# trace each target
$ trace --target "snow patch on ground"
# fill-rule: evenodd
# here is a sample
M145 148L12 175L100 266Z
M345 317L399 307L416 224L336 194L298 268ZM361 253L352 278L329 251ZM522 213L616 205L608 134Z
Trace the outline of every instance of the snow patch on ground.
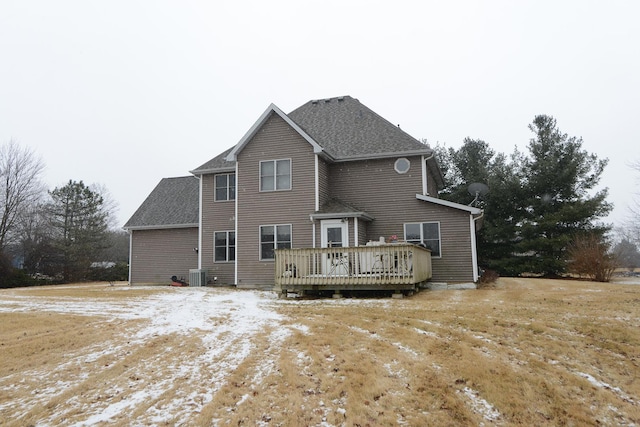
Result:
M609 390L615 394L619 397L624 401L635 405L637 403L634 399L619 388L598 380L590 374L580 372L576 372L579 376L586 379L589 383L595 387L604 389Z
M0 302L0 312L52 312L105 317L107 321L139 319L143 321L139 329L132 330L129 344L108 343L76 357L44 374L36 371L20 374L32 378L61 375L69 365L81 366L106 356L117 357L126 353L129 345L144 343L148 339L171 334L191 334L197 331L202 340L205 351L165 367L166 376L160 379L132 380L131 386L139 389L124 393L115 387L105 396L100 396L89 406L76 402L76 410L86 418L72 425L77 427L93 425L131 414L139 403L153 401L170 389L177 380L195 381L199 384L206 383L206 387L194 387L193 393L178 397L169 404L153 407L140 420L131 419L132 424L144 424L150 421L159 426L176 420L181 425L195 412L199 412L224 384L227 373L236 368L252 352L254 336L270 331L270 345L278 346L293 330L281 325L282 317L270 307L277 297L273 292L204 288L177 288L127 300L119 299L115 301L86 298L60 298L14 295ZM11 405L26 409L32 405L47 402L75 384L54 382L41 388L26 401L11 401ZM273 365L265 362L255 374L257 383L272 371ZM42 420L45 425L54 424L57 414L52 414L48 420ZM83 382L92 373L85 373L76 379ZM308 333L304 327L297 325L293 329ZM243 397L237 404L242 404L249 397ZM20 383L16 380L11 387L19 387ZM129 288L123 288L114 292L124 291ZM7 391L0 388L0 393Z
M471 405L474 412L481 414L485 420L492 422L497 421L500 417L500 412L495 409L491 404L484 399L480 397L478 392L466 386L462 391L467 398L471 401Z

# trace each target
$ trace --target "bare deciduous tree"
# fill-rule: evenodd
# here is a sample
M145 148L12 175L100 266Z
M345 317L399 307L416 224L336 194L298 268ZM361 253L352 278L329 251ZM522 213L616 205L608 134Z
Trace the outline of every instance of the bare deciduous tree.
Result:
M599 282L609 282L618 265L616 255L610 251L610 245L602 236L597 233L589 233L576 237L568 248L569 262L569 271Z
M638 177L636 183L636 190L632 204L629 209L630 211L630 216L628 220L625 224L625 230L626 238L630 240L638 246L640 246L640 177ZM637 160L631 164L631 167L640 173L640 160Z
M18 216L22 211L42 197L46 190L39 177L44 168L44 162L31 149L22 147L12 139L10 142L0 146L0 252L4 251L12 237Z

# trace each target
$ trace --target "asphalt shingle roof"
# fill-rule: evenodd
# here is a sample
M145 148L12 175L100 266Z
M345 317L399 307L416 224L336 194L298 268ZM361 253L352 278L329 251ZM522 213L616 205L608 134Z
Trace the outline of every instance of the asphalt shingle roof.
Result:
M235 162L227 161L226 157L229 153L234 147L231 147L207 162L198 167L191 172L196 174L200 173L204 173L212 171L235 170Z
M330 158L339 161L421 154L432 155L431 149L350 96L342 96L328 99L310 101L297 108L286 116L318 144ZM162 179L157 186L124 226L126 229L197 225L199 212L198 201L199 186L197 177L192 176ZM235 162L226 159L235 146L228 149L190 172L196 175L235 170ZM318 214L332 210L336 213L351 211L355 208L341 202L333 201L321 209Z
M352 158L383 157L387 155L398 155L404 153L414 153L431 154L431 149L427 146L405 132L350 96L339 97L307 102L287 115L306 132L330 155L337 160L347 160Z
M124 227L126 229L145 228L169 226L179 226L198 225L199 205L199 179L193 176L163 178L129 220Z

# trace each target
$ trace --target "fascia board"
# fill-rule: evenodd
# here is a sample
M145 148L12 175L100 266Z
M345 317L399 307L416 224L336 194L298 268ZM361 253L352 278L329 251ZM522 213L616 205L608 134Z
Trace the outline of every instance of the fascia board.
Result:
M235 166L230 166L232 167L217 168L203 169L196 169L188 172L196 176L200 175L229 172L235 172Z
M343 213L325 213L311 214L310 216L312 220L330 219L334 219L338 217L343 218L360 218L364 220L371 221L375 219L367 214L363 212L345 212Z
M247 132L227 156L225 159L228 161L235 162L238 154L264 124L272 112L276 113L308 142L312 145L315 154L319 154L323 152L323 149L311 137L294 122L281 110L276 105L272 103L262 114L259 118Z
M416 194L416 198L420 200L433 203L452 208L460 210L466 211L473 215L480 215L482 212L482 210L477 208L448 201L441 199L423 195L419 194Z
M158 225L136 226L123 227L123 229L128 231L145 230L175 229L192 228L198 228L200 224L196 223L191 224L176 224Z
M336 163L343 162L380 159L407 156L430 155L434 152L430 148L425 150L419 150L399 152L391 152L371 154L367 154L355 156L341 157L333 159Z

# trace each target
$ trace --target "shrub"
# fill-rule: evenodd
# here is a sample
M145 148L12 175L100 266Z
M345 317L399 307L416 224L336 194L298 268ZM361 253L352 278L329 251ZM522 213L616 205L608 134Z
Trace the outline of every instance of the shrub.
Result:
M568 248L569 260L569 271L582 277L586 277L592 280L602 282L609 282L611 277L617 266L616 256L609 250L610 246L602 236L594 233L590 233L583 235L577 236Z
M37 280L34 279L23 271L24 270L17 269L12 266L8 256L0 253L0 288L8 288L30 286L38 284Z
M107 281L111 282L116 281L126 281L128 278L128 264L121 262L112 266L106 267L92 267L89 272L88 279L94 281Z
M485 270L483 270L483 271L478 284L478 288L484 288L491 287L497 280L500 276L499 275L496 271L487 269Z

